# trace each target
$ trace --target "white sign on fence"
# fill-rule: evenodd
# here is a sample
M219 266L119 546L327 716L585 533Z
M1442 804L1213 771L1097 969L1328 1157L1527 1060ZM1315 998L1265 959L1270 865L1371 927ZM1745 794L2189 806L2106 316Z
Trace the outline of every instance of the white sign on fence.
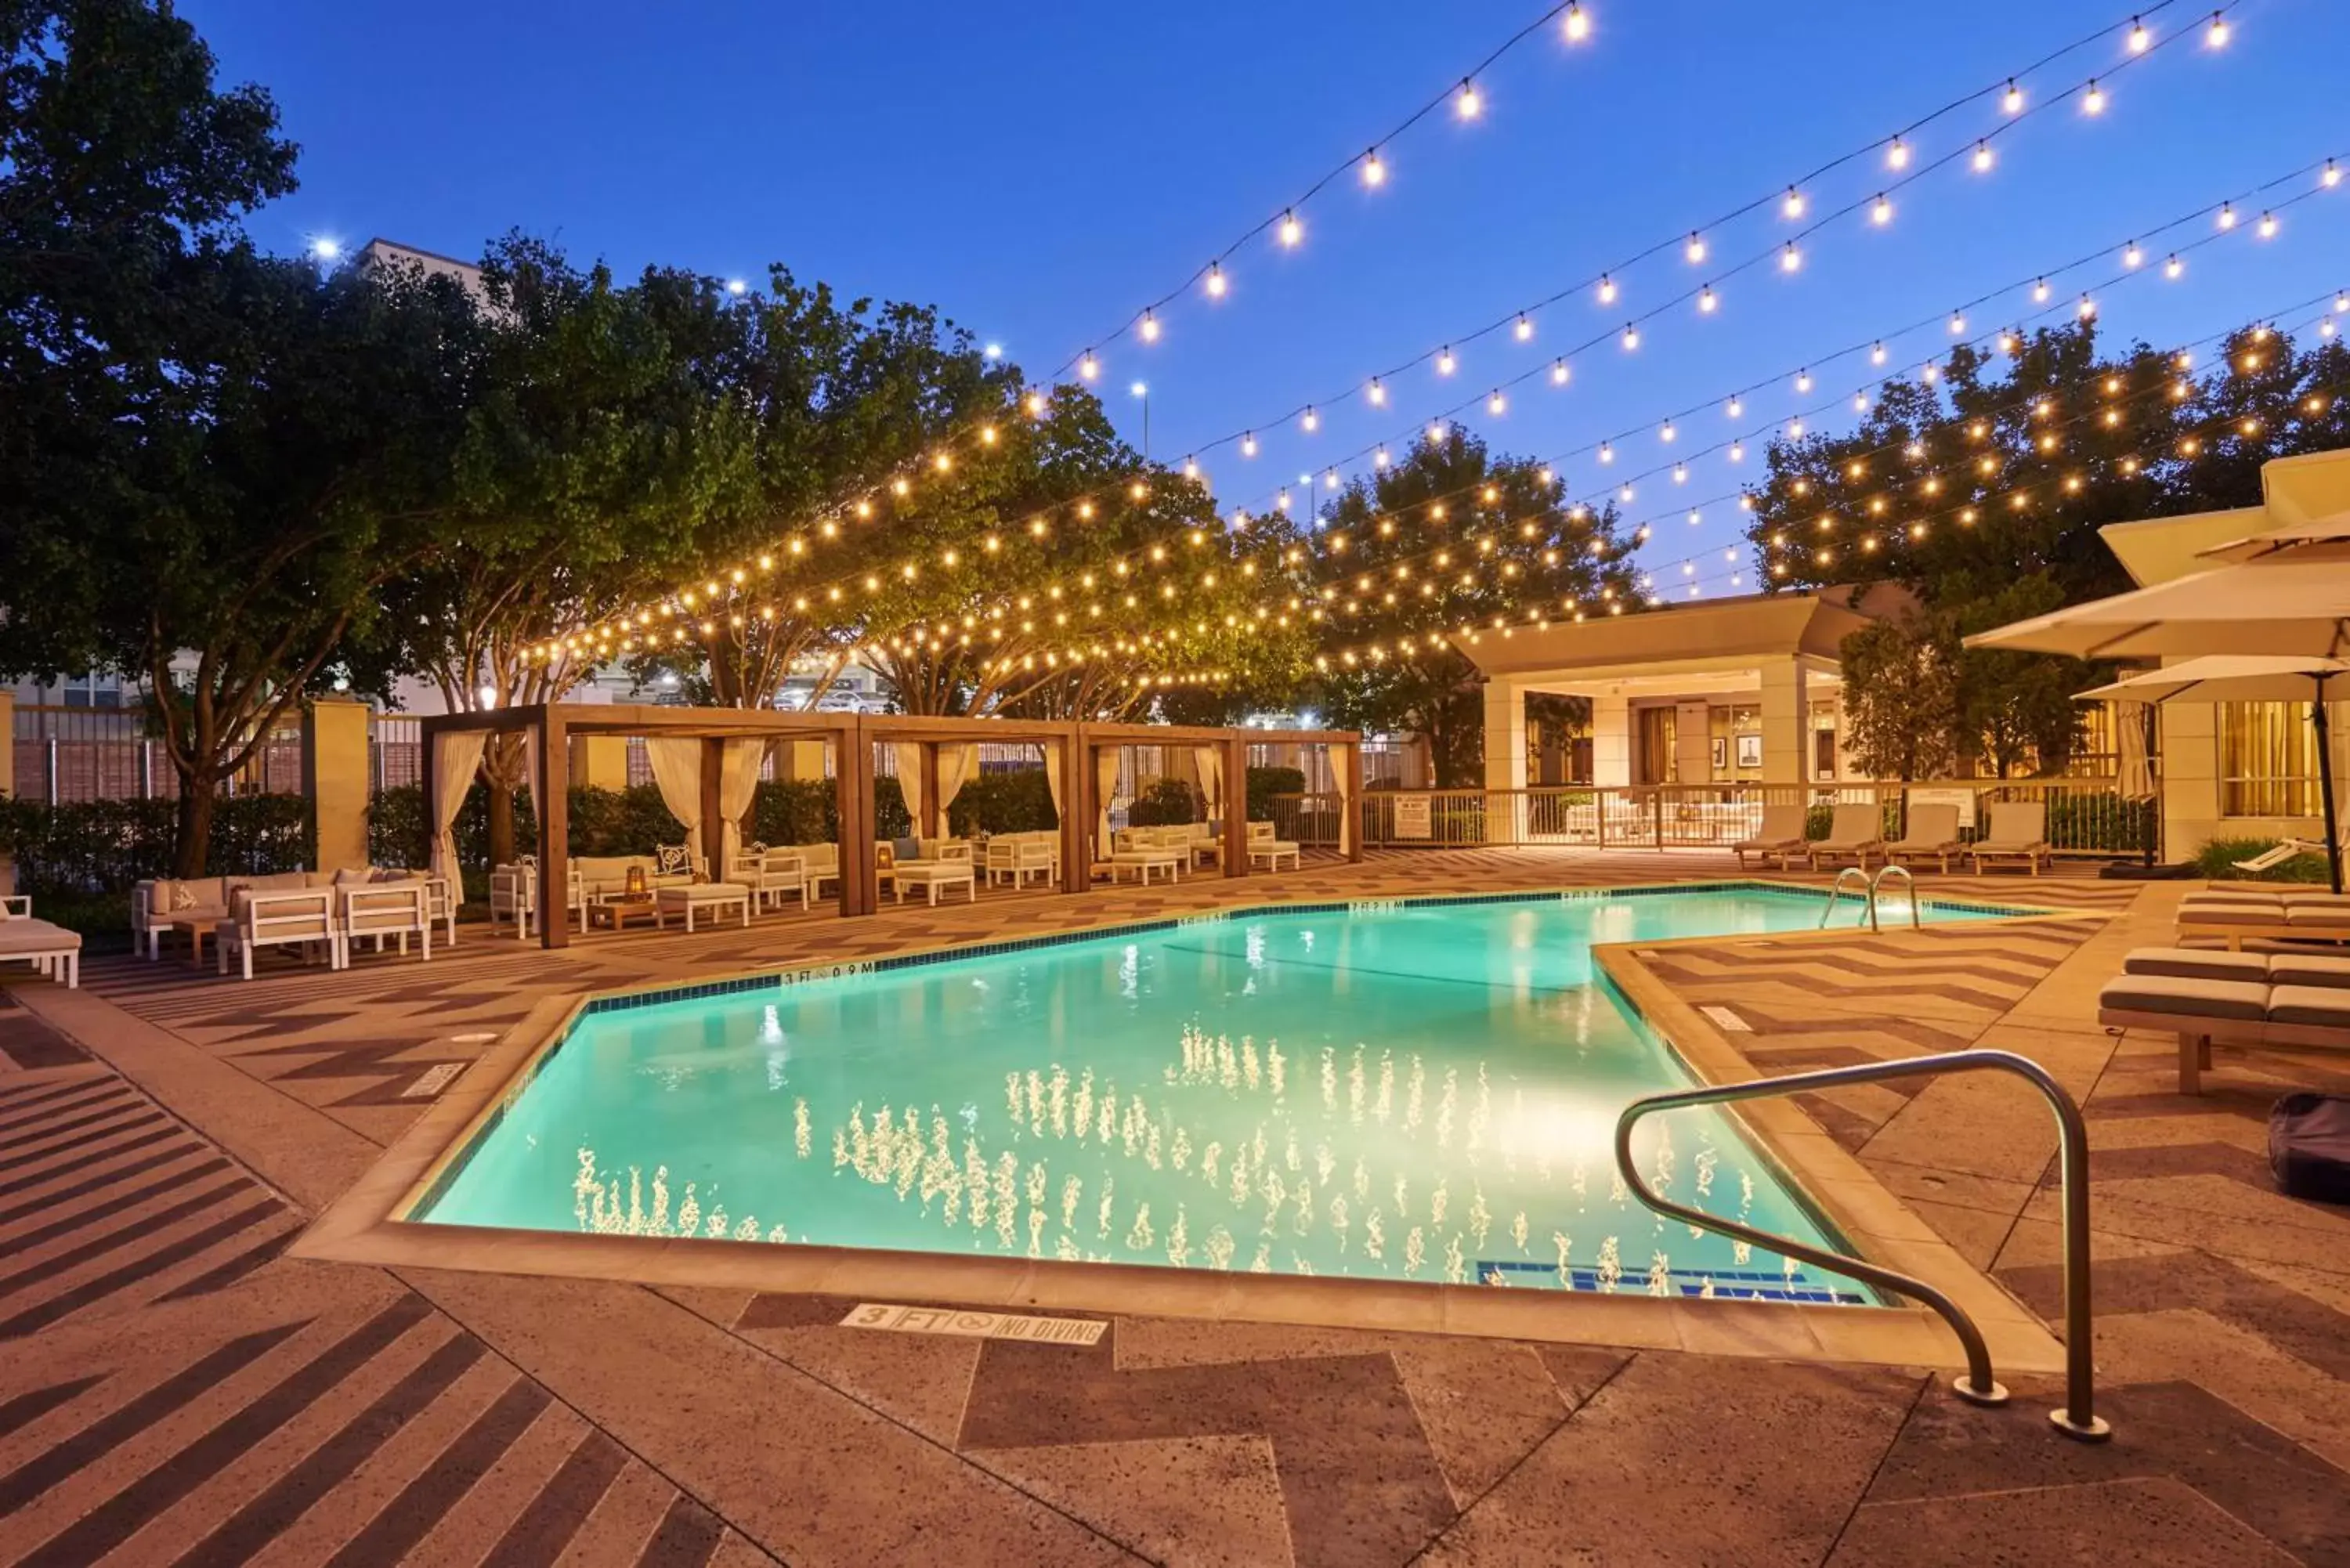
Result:
M1426 840L1432 837L1431 798L1425 794L1397 794L1393 798L1392 836L1399 840Z
M1977 793L1970 788L1912 787L1907 793L1908 805L1914 810L1918 805L1952 805L1958 809L1961 830L1972 830L1977 825Z

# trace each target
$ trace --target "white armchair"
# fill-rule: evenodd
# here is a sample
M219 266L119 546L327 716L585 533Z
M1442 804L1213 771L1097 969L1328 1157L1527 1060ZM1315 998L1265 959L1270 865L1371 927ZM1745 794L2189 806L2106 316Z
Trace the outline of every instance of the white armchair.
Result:
M756 906L780 908L787 895L798 894L804 911L810 908L809 879L803 854L795 849L773 849L739 854L734 857L728 880L749 889Z
M432 917L430 891L424 880L348 883L336 886L336 917L341 950L339 968L348 966L351 940L356 938L373 937L376 952L383 952L388 939L397 938L400 953L406 956L411 934L420 938L422 960L431 960Z
M301 945L312 960L322 948L331 968L344 968L345 959L341 929L336 916L334 888L328 887L294 891L257 891L239 889L232 896L229 915L214 925L218 972L227 974L232 950L239 957L243 978L253 979L253 954L257 948L273 945Z

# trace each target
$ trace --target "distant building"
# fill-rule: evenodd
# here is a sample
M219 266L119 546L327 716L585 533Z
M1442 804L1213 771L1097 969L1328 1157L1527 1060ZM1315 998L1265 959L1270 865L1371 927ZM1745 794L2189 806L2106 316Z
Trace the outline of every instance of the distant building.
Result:
M480 265L378 237L371 240L356 254L352 265L364 271L385 265L413 266L429 275L454 278L479 302L486 302L486 288Z

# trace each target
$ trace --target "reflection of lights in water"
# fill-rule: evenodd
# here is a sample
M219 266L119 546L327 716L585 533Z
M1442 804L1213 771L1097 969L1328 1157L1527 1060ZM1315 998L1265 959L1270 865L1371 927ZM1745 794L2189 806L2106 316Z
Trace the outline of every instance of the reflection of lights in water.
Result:
M780 1044L785 1039L780 1021L778 1008L774 1004L764 1006L761 1032L761 1040L769 1044Z
M1121 997L1130 1001L1139 998L1139 949L1138 944L1128 944L1122 950L1118 971Z

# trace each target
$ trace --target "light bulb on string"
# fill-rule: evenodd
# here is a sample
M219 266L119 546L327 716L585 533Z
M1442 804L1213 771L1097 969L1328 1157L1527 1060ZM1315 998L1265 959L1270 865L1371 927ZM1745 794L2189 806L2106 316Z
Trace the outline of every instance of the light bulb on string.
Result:
M2230 37L2230 28L2222 12L2215 10L2206 31L2206 42L2208 47L2214 48L2224 47Z
M1911 150L1903 138L1897 134L1891 140L1887 146L1886 161L1888 168L1897 171L1906 168L1910 161Z
M2076 306L2076 315L2083 320L2093 318L2096 312L2096 305L2087 294L2083 293Z
M1576 0L1568 5L1564 21L1564 35L1570 43L1579 43L1587 39L1592 26L1588 16Z
M1211 298L1222 298L1227 291L1227 283L1219 262L1211 262L1204 283L1205 291Z
M1563 358L1555 361L1550 374L1553 386L1565 386L1570 379L1570 371L1566 361Z
M2256 232L2262 240L2273 238L2279 228L2278 221L2272 213L2264 212L2262 215Z
M2223 232L2231 230L2236 226L2238 220L2237 214L2230 202L2223 202L2216 220L2218 229Z
M1640 337L1636 324L1627 324L1624 328L1621 338L1622 347L1627 351L1636 350L1639 347Z
M1790 184L1782 201L1781 209L1783 216L1791 220L1801 218L1805 209L1805 199L1796 188Z
M1507 400L1500 389L1496 389L1490 395L1486 404L1488 414L1498 417L1506 411Z
M1448 345L1440 351L1435 362L1435 368L1439 376L1449 376L1454 373L1457 364L1455 357Z
M2126 268L2135 270L2142 266L2144 260L2143 251L2134 240L2126 245L2123 253L2122 260Z
M1885 363L1887 356L1887 350L1882 341L1878 340L1873 344L1870 355L1872 365L1881 366Z
M2106 105L2106 98L2103 88L2095 79L2092 78L2089 82L2082 102L2083 112L2089 116L2101 115Z
M1310 433L1318 430L1319 421L1317 411L1309 404L1304 410L1301 419L1301 424L1304 431Z
M1800 269L1802 263L1801 253L1791 240L1784 246L1781 254L1781 268L1783 272L1791 274Z
M2131 26L2126 38L2127 48L2132 55L2146 53L2152 41L2150 32L2137 16L2133 16Z
M1244 432L1241 444L1241 452L1243 456L1253 458L1257 454L1258 444L1253 431Z
M1375 468L1383 470L1388 466L1390 460L1389 452L1384 445L1376 450L1374 456L1374 464Z
M1367 150L1361 161L1361 180L1366 186L1375 188L1380 186L1384 182L1387 172L1377 149Z
M2025 97L2016 80L2011 77L2008 81L2002 99L2002 109L2011 116L2021 114L2025 107Z
M1387 400L1387 392L1381 380L1374 376L1368 383L1367 389L1367 400L1374 406L1384 406Z
M1960 336L1964 334L1966 327L1966 321L1962 313L1954 310L1948 321L1948 330L1953 336Z
M2178 255L2174 253L2168 257L2164 266L2164 275L2168 280L2175 280L2180 277L2185 270L2184 264Z
M1278 229L1279 241L1284 246L1294 248L1302 242L1303 233L1302 223L1293 210L1285 211Z
M1603 306L1612 305L1617 297L1617 288L1611 275L1604 274L1596 287L1596 296L1598 303Z
M1989 171L1994 166L1995 155L1987 141L1979 140L1971 157L1971 168L1978 173Z
M1798 395L1809 394L1814 383L1807 369L1799 370L1794 383Z
M1463 78L1455 99L1456 112L1462 120L1475 119L1482 112L1482 99L1470 78Z
M1081 358L1078 368L1081 378L1089 381L1098 379L1101 369L1100 363L1093 351L1088 348Z
M1707 245L1698 232L1692 230L1684 246L1684 256L1690 265L1701 264L1707 255Z
M1534 322L1523 312L1517 317L1514 326L1514 335L1519 342L1530 341L1534 332Z
M1743 407L1742 399L1733 394L1727 401L1725 408L1726 416L1733 420L1742 418L1743 414Z
M1698 307L1700 312L1710 314L1714 312L1718 307L1718 297L1712 286L1709 284L1701 289L1698 301Z
M1139 323L1139 331L1140 337L1145 343L1157 342L1160 336L1160 326L1153 312L1146 310Z
M1669 445L1677 439L1677 430L1672 421L1669 419L1662 422L1659 431L1659 440Z
M2045 278L2036 278L2033 292L2033 297L2035 303L2046 303L2050 296L2050 286Z
M1889 225L1894 213L1893 205L1887 194L1879 193L1871 205L1870 213L1871 222L1877 226Z

